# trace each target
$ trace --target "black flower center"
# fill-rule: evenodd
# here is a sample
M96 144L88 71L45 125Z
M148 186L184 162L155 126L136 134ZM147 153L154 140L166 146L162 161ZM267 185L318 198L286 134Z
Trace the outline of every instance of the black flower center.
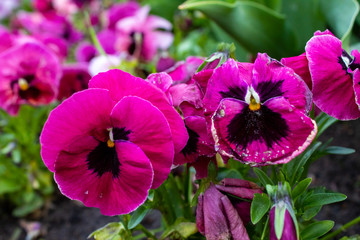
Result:
M116 147L109 147L107 143L100 141L97 147L88 154L87 159L88 169L93 171L93 173L96 173L98 177L101 177L104 173L109 172L112 174L113 178L118 178L120 174L120 162L116 151ZM118 140L122 140L126 141L130 139L128 136L131 131L124 128L114 128L112 129L114 141Z
M227 139L231 142L244 149L250 144L255 141L265 142L266 146L270 149L272 149L274 143L279 143L282 138L286 138L289 133L289 128L285 120L281 116L281 114L274 112L264 105L262 105L260 109L256 111L253 111L246 107L232 119L227 127L228 133Z

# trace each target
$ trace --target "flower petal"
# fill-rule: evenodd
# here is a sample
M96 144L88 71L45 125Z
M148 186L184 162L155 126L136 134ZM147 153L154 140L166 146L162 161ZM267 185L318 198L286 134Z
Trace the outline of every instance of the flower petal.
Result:
M139 147L132 143L124 141L115 141L115 147L117 156L119 163L119 176L115 177L111 172L106 172L99 176L89 168L88 159L91 152L98 143L94 138L89 138L78 139L78 142L67 151L62 151L57 159L55 163L55 179L62 193L71 199L81 200L87 207L96 207L100 208L102 214L111 216L114 215L126 214L134 210L146 200L149 189L152 183L153 174L151 164L149 160ZM99 161L107 161L100 158Z
M54 171L54 163L61 150L65 149L71 141L82 136L94 136L96 129L101 129L106 131L107 128L111 127L110 118L110 114L115 103L109 96L109 91L102 89L89 89L76 93L56 107L50 114L48 119L45 124L40 137L41 149L41 155L45 164L49 169L50 171Z
M130 132L128 136L129 141L137 145L146 155L151 161L154 172L154 180L151 188L158 188L168 176L173 162L174 152L174 148L170 129L167 120L161 112L149 102L138 97L132 96L121 98L114 108L111 114L111 118L112 126L120 128L125 128Z
M340 62L344 63L342 57L343 50L341 46L341 41L332 35L319 35L311 38L306 45L306 53L309 63L309 67L313 82L313 89L314 103L323 111L329 115L341 120L348 120L355 119L360 117L360 112L355 100L355 96L352 77L343 66Z

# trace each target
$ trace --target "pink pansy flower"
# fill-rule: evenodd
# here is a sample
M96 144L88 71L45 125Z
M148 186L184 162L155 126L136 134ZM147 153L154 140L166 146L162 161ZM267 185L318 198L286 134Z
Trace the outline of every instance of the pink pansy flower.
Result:
M155 56L159 50L165 50L170 47L173 41L173 35L170 31L172 27L170 22L160 17L153 15L149 15L150 10L149 6L144 6L137 11L134 16L131 16L120 19L116 24L117 36L115 48L121 52L126 52L130 55L150 62ZM167 31L161 31L157 29L162 29Z
M17 114L20 105L25 103L34 105L47 104L53 101L57 95L61 71L60 64L56 56L43 45L35 43L27 43L10 48L0 54L0 62L1 66L0 73L0 106L8 112L13 115Z
M89 80L91 79L91 77L88 71L88 65L84 63L76 63L74 64L67 64L62 67L62 77L60 81L59 92L57 98L58 100L62 100L69 97L74 93L82 90L87 89Z
M149 101L158 109L162 112L167 120L170 127L173 138L175 153L180 152L184 147L188 139L188 135L183 121L181 117L178 113L172 106L163 92L158 88L152 84L144 80L117 69L114 69L97 75L90 80L89 84L89 88L102 88L110 90L110 95L116 102L127 96L137 96Z
M306 56L309 62L309 68L312 79L314 102L321 110L329 115L341 120L348 120L360 118L360 111L359 109L360 101L359 97L360 93L360 75L359 71L360 63L360 54L357 50L353 50L350 55L341 47L341 41L328 31L322 32L317 31L314 35L308 42L305 48L306 52Z
M262 165L286 163L302 152L309 145L316 135L317 129L315 121L307 116L311 103L311 92L303 81L293 70L270 58L265 54L259 54L254 64L246 63L238 63L231 59L215 70L209 82L203 102L206 116L211 117L211 129L215 144L222 155L234 158L248 164L260 166Z
M176 118L181 119L171 107L166 98L158 89L147 82L119 70L111 70L94 77L90 82L90 89L76 93L66 100L52 111L45 125L40 138L42 149L41 154L46 166L55 173L55 179L62 193L72 199L80 200L87 206L100 208L101 212L106 215L126 214L134 210L146 200L149 188L158 188L169 174L173 161L174 149L180 143L178 138L187 140L185 135L181 137ZM176 123L176 129L171 129Z
M246 230L245 225L250 221L250 202L244 201L241 199L247 199L251 201L253 198L255 193L260 193L262 192L256 184L251 182L239 179L224 179L217 185L211 184L209 188L204 193L200 195L196 213L196 221L199 232L205 236L209 240L225 240L229 239L240 240L245 240L250 239Z

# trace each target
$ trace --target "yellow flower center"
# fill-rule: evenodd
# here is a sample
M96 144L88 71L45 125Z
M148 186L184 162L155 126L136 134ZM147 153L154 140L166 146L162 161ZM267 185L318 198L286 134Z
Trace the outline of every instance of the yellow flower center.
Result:
M107 145L109 148L113 148L115 145L115 143L110 139L108 140L107 141Z
M18 79L18 83L20 90L25 91L29 89L29 85L27 81L23 78L19 78L21 79Z
M251 111L255 111L259 110L261 105L256 100L252 95L250 98L249 110L250 109Z

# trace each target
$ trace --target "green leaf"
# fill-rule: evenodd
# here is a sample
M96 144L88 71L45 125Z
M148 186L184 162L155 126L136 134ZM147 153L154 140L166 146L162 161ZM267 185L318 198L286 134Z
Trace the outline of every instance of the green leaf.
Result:
M310 239L315 239L325 234L333 228L334 224L334 222L333 221L325 220L323 221L321 221L313 223L307 226L302 230L301 235L301 239L305 239L303 240Z
M355 150L351 148L349 148L338 146L330 146L326 148L325 151L326 154L343 155L346 155L351 154L355 152Z
M93 237L97 240L121 240L121 236L119 234L124 228L123 224L119 222L111 222L113 223L109 223L103 227L95 231L88 236L88 239L92 237Z
M257 175L260 181L263 186L270 185L274 185L273 181L269 178L265 172L258 168L253 168L254 173Z
M322 207L323 206L315 206L317 207L312 207L305 210L303 214L303 216L302 216L305 221L309 221L310 220L318 214Z
M146 207L147 206L142 205L135 211L134 212L131 216L130 220L128 224L128 229L132 229L136 227L144 218L149 211L151 209Z
M282 1L282 5L281 12L287 17L285 22L286 26L289 30L295 30L294 34L296 38L296 42L297 43L293 44L295 49L300 53L304 52L304 47L309 39L312 37L315 31L325 28L325 20L320 10L319 0L306 1L302 0L286 0Z
M185 1L183 0L170 0L172 1L166 0L144 0L143 3L143 4L150 5L151 9L151 13L162 17L170 21L171 21L175 20L173 19L176 11L177 11L179 5Z
M209 18L215 22L241 45L254 55L258 52L266 52L271 56L277 58L291 54L295 51L290 46L291 41L289 41L290 36L291 35L284 31L284 16L275 11L255 2L245 1L238 1L233 4L218 0L212 1L196 1L188 1L178 7L181 9L198 10L204 13Z
M188 222L186 219L182 218L177 218L174 224L168 227L163 233L161 237L161 239L164 239L176 233L180 235L182 238L180 239L185 239L189 237L190 235L194 234L199 231L198 230L196 226L196 223L192 222ZM172 238L170 237L170 239L174 239Z
M321 9L326 19L334 34L340 38L341 40L346 42L348 40L350 34L357 15L359 11L359 5L356 0L320 0Z
M263 193L262 194L256 193L255 192L253 200L251 204L251 220L253 224L255 224L259 222L262 218L268 211L270 207L270 200L267 194Z
M304 179L298 183L292 191L291 195L294 202L302 193L304 193L310 184L312 180L311 178L308 178Z
M338 121L338 120L322 112L315 119L317 124L318 130L316 138L317 138L329 127L333 124Z
M8 193L17 191L21 189L22 185L18 183L15 179L1 179L0 182L0 194Z
M320 206L337 202L344 201L347 197L346 195L339 193L314 193L305 199L303 204L305 208L306 207L311 207Z
M322 144L319 142L314 143L309 146L303 153L288 163L283 166L286 168L287 175L290 181L289 181L291 185L297 182L298 180L301 176L304 169L304 167L306 163L312 155L319 147Z

